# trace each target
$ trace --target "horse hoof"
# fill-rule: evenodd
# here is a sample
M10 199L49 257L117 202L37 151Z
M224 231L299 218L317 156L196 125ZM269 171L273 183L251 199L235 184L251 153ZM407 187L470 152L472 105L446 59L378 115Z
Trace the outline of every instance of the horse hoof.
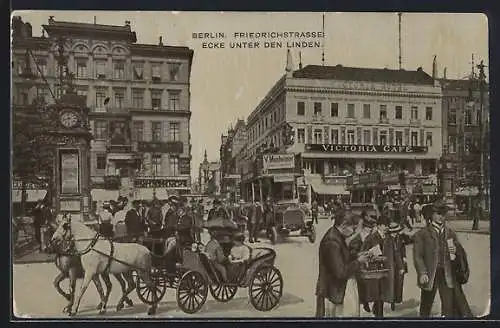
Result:
M133 307L131 306L135 306L134 305L133 301L129 298L127 298L126 297L125 302L127 305Z
M148 310L148 315L155 315L156 313L156 308L154 307L150 307Z
M69 306L65 306L62 311L64 313L68 313L68 315L71 311L71 308Z
M68 316L72 317L76 315L76 312L73 312L69 311L68 314Z
M101 310L103 307L103 303L102 302L98 304L96 308L97 310Z
M106 309L105 308L101 308L103 309L100 309L99 314L102 315L106 313Z
M121 302L117 305L116 310L116 311L120 311L124 308L124 304Z

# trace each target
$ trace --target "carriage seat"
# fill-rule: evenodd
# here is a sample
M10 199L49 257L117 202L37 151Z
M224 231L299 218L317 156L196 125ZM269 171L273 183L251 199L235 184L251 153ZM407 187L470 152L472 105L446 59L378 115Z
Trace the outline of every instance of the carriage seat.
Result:
M203 266L206 270L209 276L216 281L224 282L224 279L221 272L213 265L211 260L209 259L207 254L203 252L199 252L200 260Z

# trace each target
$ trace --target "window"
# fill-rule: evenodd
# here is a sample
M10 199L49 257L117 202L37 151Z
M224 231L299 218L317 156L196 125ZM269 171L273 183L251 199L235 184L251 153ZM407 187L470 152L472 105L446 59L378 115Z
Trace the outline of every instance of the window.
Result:
M479 109L476 113L476 124L480 124L480 123L482 120L481 116L481 112Z
M177 81L179 78L180 68L180 64L178 63L170 63L169 66L169 70L170 80L173 81Z
M160 154L154 153L156 154L152 154L152 163L153 175L157 176L155 175L161 174L161 169L162 155Z
M387 119L387 106L385 105L380 105L380 112L379 116L380 120L384 120Z
M161 141L161 122L151 122L152 137L152 141Z
M151 91L151 99L152 109L155 110L160 110L161 108L161 91Z
M144 129L144 125L143 121L134 121L133 124L133 137L135 141L143 141Z
M180 123L178 122L171 122L169 125L169 141L179 141L180 139Z
M20 86L17 91L17 104L22 105L28 105L29 103L29 90L25 88L21 88Z
M411 132L411 146L418 146L418 132Z
M314 105L314 115L319 116L321 116L322 112L322 103L319 102L315 102Z
M456 137L453 135L448 137L448 149L450 153L455 153L456 151Z
M274 122L277 123L277 112L275 111L273 112Z
M465 110L464 124L467 125L471 125L472 123L472 111L470 110Z
M118 79L120 80L125 79L125 63L122 61L116 61L118 62L114 62L113 71L114 79Z
M114 97L115 99L115 106L118 108L123 108L124 106L124 100L125 98L124 91L115 91Z
M169 160L169 167L170 175L173 176L178 176L179 174L179 158L177 157L170 157Z
M383 130L381 130L379 136L379 145L384 145L384 146L388 144L387 139L387 131Z
M332 144L339 144L339 133L338 129L332 129L331 132L331 140Z
M132 102L133 108L137 108L136 109L145 107L144 106L144 91L142 90L134 90L132 94Z
M96 169L99 170L105 170L106 168L106 154L97 154L96 156L97 162Z
M338 117L339 113L338 115L338 103L331 103L331 117Z
M132 65L133 77L134 80L143 80L144 76L143 71L144 73L143 65L144 67L143 63L138 62L134 62Z
M96 107L97 109L101 109L105 108L104 102L106 97L106 94L104 90L97 90L96 93L95 102L96 100Z
M398 146L402 146L403 144L403 132L401 131L396 131L395 134L395 145Z
M161 79L161 68L160 64L152 64L151 66L152 76L152 80L155 81L160 81Z
M427 132L426 135L426 146L428 147L432 147L433 140L432 139L432 132Z
M106 78L106 61L100 60L96 60L95 63L95 70L96 78Z
M370 119L371 115L370 110L370 104L364 104L363 107L363 118L366 119Z
M94 135L96 139L106 139L107 137L107 130L108 126L106 121L95 121L94 126L95 124L95 133Z
M17 74L20 75L24 75L22 74L26 73L27 68L26 65L26 61L23 59L17 59Z
M355 105L353 104L347 104L347 118L355 118Z
M371 143L371 131L369 130L364 130L363 133L363 144L366 145L370 145Z
M40 70L45 78L48 74L47 65L47 60L44 58L38 58L36 62L37 63L37 67L35 67L34 71L35 75L40 75Z
M305 143L305 129L301 128L300 128L298 129L297 130L297 137L298 143L303 143L301 144Z
M322 133L322 129L315 129L314 132L314 142L315 144L319 144L323 143Z
M418 107L416 106L412 106L411 109L411 119L414 120L418 120Z
M448 124L456 125L456 120L457 116L456 113L456 109L450 109L448 115Z
M168 93L168 109L173 111L180 110L180 93L176 91L172 91Z
M37 99L43 102L44 103L46 103L46 100L49 94L48 89L44 87L38 87L37 90ZM80 93L80 90L78 90L78 95L82 95ZM86 95L86 90L85 92L85 97Z
M432 107L426 107L426 112L425 116L427 121L432 120L432 114L433 110Z
M303 102L297 102L297 115L304 116L305 114L305 103Z
M87 66L87 60L85 59L77 59L76 62L76 77L79 78L86 78L88 73Z
M348 130L347 133L347 144L352 145L356 144L355 143L355 131L353 130Z
M81 90L77 90L77 95L82 96L83 96L85 100L85 104L86 103L88 95L88 91L87 90L83 90L79 89Z
M402 106L396 106L395 109L395 119L401 120L403 117L402 110Z

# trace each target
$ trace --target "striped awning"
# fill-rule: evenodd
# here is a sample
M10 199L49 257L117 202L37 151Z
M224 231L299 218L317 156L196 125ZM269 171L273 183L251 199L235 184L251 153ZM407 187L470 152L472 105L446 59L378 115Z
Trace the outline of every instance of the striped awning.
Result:
M43 199L47 193L47 191L45 190L26 190L27 196L27 202L36 202ZM13 189L12 192L12 202L15 203L20 203L22 199L22 190L17 189Z
M119 191L117 190L97 189L92 189L91 192L91 196L93 201L104 201L117 200L119 195Z

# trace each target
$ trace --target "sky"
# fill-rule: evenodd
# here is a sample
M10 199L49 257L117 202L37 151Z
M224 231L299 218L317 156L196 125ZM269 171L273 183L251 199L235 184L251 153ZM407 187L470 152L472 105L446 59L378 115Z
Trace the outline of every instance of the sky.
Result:
M280 77L285 73L286 55L286 42L283 48L231 49L228 42L234 41L233 32L322 32L322 13L208 12L173 12L67 11L18 11L13 13L32 25L34 37L42 34L42 24L46 24L50 15L57 21L93 22L95 16L97 24L123 25L126 20L130 21L139 43L157 44L161 35L164 45L187 46L194 50L193 64L191 74L191 95L192 177L197 177L199 164L203 159L203 152L207 150L209 161L218 160L221 135L239 119L246 119ZM477 64L481 59L488 66L488 18L482 14L456 14L402 13L402 69L415 70L419 67L431 75L433 56L437 55L438 75L442 77L445 66L448 78L462 78L471 73L472 53ZM396 13L333 13L325 13L325 39L313 39L324 43L325 65L337 65L373 68L398 68L398 18ZM302 65L321 65L323 48L301 48ZM203 40L192 38L192 33L205 33L222 32L226 34L226 40ZM201 47L203 41L225 41L226 49L210 49ZM291 48L294 70L299 67L299 48ZM304 39L290 39L290 41L301 41Z

